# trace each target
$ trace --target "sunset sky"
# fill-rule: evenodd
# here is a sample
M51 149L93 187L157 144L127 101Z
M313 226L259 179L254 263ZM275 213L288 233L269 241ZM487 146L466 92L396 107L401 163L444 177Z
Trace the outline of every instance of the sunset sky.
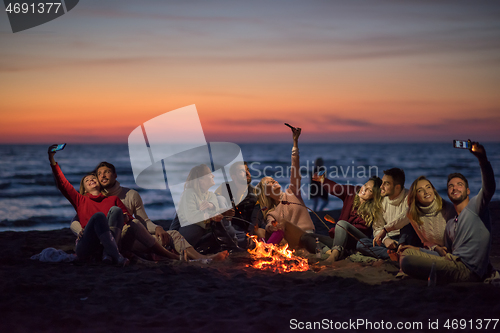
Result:
M0 12L0 143L51 143L55 142L104 143L126 143L130 131L148 120L171 110L195 103L208 141L251 142L289 141L289 135L283 121L303 128L303 142L427 142L469 138L481 141L500 141L500 1L494 1L294 1L177 1L83 0L72 10L56 20L22 32L12 33L6 13Z

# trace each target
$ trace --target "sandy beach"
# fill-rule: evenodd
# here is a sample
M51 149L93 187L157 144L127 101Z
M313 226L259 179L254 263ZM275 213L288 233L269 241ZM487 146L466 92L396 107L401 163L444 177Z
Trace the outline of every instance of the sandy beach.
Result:
M394 277L399 269L389 262L354 262L349 259L343 260L328 268L312 265L310 271L278 274L247 267L251 260L248 253L232 254L226 262L208 264L177 262L137 262L125 268L112 267L101 264L44 263L29 258L50 246L71 253L75 239L68 228L55 231L0 232L0 314L0 332L275 332L296 331L302 327L317 331L332 331L336 328L342 331L446 331L447 319L451 329L454 322L461 331L483 331L488 319L500 319L500 288L480 283L464 283L433 287L427 287L427 282L410 279L399 280ZM490 203L493 226L493 245L491 260L495 268L500 268L500 202ZM495 321L491 321L487 330L500 331L500 323L492 330Z

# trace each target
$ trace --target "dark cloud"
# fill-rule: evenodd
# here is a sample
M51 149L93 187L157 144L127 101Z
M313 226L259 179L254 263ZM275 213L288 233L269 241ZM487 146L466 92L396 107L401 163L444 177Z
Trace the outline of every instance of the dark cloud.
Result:
M253 127L270 126L278 125L283 126L286 121L282 119L266 119L255 118L251 119L229 119L217 120L213 122L210 120L206 121L207 124L227 126L243 126L247 127L248 126Z
M500 129L500 116L492 116L494 117L478 118L471 117L463 118L451 118L443 119L437 123L421 125L421 127L426 129L433 130L446 128L449 130L454 130L454 131L467 129L470 128L481 128L487 130L494 128ZM500 114L500 110L496 111ZM471 111L470 114L474 114Z

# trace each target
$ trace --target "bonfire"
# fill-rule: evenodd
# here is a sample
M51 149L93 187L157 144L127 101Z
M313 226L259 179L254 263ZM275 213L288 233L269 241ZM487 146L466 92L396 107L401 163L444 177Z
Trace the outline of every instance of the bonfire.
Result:
M307 271L309 267L307 259L294 255L294 251L289 250L287 244L281 246L279 245L269 244L258 240L256 235L249 237L255 244L255 248L248 250L254 260L252 267L257 269L268 270L279 273L283 273L295 271Z

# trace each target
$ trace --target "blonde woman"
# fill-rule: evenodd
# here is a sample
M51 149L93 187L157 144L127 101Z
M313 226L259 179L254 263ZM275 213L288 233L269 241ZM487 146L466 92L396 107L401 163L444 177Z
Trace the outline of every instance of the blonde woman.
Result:
M181 226L179 231L189 243L196 247L203 236L209 232L209 224L211 221L220 222L224 216L234 216L234 209L226 210L223 215L219 214L219 205L218 200L215 194L208 190L215 184L213 174L206 164L201 164L191 169L187 179L179 205L178 215Z
M271 177L265 177L261 179L255 190L266 224L267 243L278 244L284 237L292 248L301 247L306 248L309 252L314 253L316 249L316 237L325 245L331 246L332 239L329 236L314 234L315 227L301 197L301 176L299 170L300 162L299 157L298 140L301 133L301 128L292 128L293 138L293 143L290 173L290 184L284 192L279 183Z
M343 201L343 205L339 220L329 233L333 240L333 245L331 254L327 261L333 262L339 260L344 254L344 250L354 250L358 241L363 238L370 237L373 229L377 231L385 225L382 214L381 197L380 187L382 183L381 179L377 176L373 176L362 186L345 185L339 184L329 179L324 178L323 187L328 189L330 194L335 195ZM318 179L316 174L313 179Z
M424 176L419 176L412 184L409 190L408 201L408 212L407 216L419 238L426 249L433 251L442 256L447 252L444 246L444 235L447 221L456 215L453 205L442 199L431 182ZM412 246L401 246L400 251L401 252Z

